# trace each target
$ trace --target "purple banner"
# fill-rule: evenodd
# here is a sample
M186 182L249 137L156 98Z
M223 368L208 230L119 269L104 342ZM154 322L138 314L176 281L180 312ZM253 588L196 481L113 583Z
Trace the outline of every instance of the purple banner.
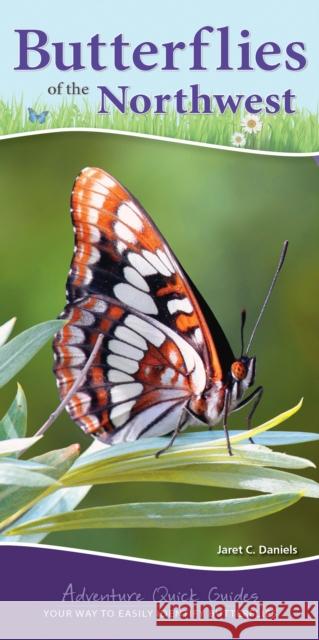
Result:
M0 562L2 579L0 583L0 600L5 601L107 601L200 600L318 600L319 588L318 580L319 568L319 559L306 560L259 568L231 569L206 569L173 566L92 554L56 548L0 545Z

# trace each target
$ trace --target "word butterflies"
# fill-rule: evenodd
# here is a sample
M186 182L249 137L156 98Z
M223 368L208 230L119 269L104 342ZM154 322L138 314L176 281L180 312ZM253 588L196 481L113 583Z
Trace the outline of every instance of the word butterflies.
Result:
M54 369L61 398L65 397L85 365L100 333L103 340L85 379L67 404L67 409L71 417L86 432L109 444L135 440L142 437L172 434L169 446L179 432L189 424L214 425L223 420L227 437L227 415L255 397L254 410L263 389L258 387L251 396L242 401L243 394L254 382L255 358L244 355L236 359L217 320L181 266L149 216L134 197L112 177L99 168L85 168L77 178L72 193L71 210L75 233L75 248L67 283L67 304L61 316L67 321L54 340L55 362ZM272 288L283 261L283 254L272 284Z
M50 111L44 111L40 113L36 113L32 108L28 108L29 117L29 121L33 123L38 122L41 124L45 123L46 118L49 112Z

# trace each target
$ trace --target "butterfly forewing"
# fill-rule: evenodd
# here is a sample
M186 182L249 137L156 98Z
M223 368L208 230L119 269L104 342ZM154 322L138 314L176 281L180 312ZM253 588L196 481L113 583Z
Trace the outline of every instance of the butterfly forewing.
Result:
M75 249L67 284L68 302L64 314L68 322L55 339L56 364L55 369L61 396L64 397L87 360L99 333L104 335L103 343L85 382L68 405L70 416L86 430L108 440L135 439L139 436L168 433L179 423L189 398L203 392L208 381L223 379L223 369L205 319L187 278L167 244L143 208L116 180L100 169L89 168L82 171L75 183L72 195L71 208L75 234Z

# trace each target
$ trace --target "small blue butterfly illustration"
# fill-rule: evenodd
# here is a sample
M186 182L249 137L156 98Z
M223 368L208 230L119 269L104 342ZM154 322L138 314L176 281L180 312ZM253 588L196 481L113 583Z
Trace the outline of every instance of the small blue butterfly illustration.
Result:
M49 112L50 111L44 111L40 113L36 113L33 108L28 108L29 116L29 121L33 123L38 122L41 124L43 124L44 123Z

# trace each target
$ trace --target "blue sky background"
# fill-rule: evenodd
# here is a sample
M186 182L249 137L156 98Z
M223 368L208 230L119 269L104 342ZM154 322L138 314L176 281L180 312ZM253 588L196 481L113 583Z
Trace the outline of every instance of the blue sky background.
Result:
M0 94L1 98L20 97L23 93L26 104L31 105L39 98L48 105L57 103L60 98L48 96L47 88L62 80L67 83L73 80L82 85L89 85L91 89L89 98L95 105L98 101L97 85L107 85L111 89L120 84L129 85L132 93L171 93L194 82L200 83L201 89L209 93L280 94L288 88L298 95L298 106L314 111L318 108L318 81L319 41L317 31L319 20L319 0L292 0L284 2L273 0L264 3L248 0L243 3L233 0L218 3L213 0L163 0L159 3L151 0L112 0L56 0L52 3L35 0L31 2L15 0L2 11L0 27L1 54L0 59L1 87ZM52 63L44 70L28 72L14 71L13 67L18 64L18 38L13 29L40 29L48 33L51 41L81 41L85 44L95 33L100 33L103 40L109 42L121 31L132 45L148 40L158 44L172 40L190 42L198 28L205 25L210 25L216 28L227 25L231 26L234 57L233 63L236 64L236 44L240 39L240 30L245 28L251 31L253 48L268 40L277 41L283 48L291 41L302 41L306 43L307 68L300 72L290 72L283 68L270 72L258 70L247 72L215 72L214 67L214 52L218 60L218 34L212 34L212 46L207 48L206 59L211 56L211 70L204 72L191 72L187 70L188 54L181 52L180 59L184 61L184 69L177 72L166 72L159 70L144 72L133 69L123 72L105 71L97 72L86 70L75 72L58 72Z

